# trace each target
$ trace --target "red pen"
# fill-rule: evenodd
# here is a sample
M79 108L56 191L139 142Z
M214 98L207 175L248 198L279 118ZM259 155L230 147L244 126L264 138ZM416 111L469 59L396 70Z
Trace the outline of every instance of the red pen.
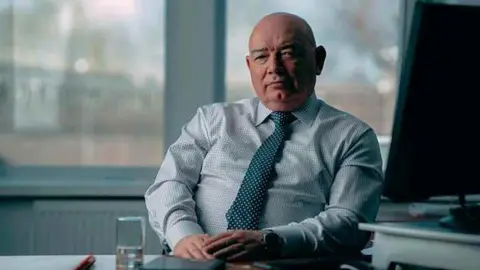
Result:
M89 255L79 263L74 269L75 270L87 270L91 268L95 262L95 257L93 255Z

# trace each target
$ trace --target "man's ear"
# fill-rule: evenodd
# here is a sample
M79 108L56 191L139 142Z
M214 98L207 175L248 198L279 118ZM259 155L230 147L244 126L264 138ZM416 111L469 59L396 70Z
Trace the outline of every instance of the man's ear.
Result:
M316 71L316 75L320 75L323 69L325 61L327 55L326 51L324 47L320 45L315 50Z

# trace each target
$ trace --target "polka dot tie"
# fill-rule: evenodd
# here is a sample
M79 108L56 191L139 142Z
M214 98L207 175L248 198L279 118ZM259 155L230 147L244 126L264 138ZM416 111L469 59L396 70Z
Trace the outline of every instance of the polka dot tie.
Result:
M247 170L243 181L235 199L232 205L225 215L228 223L228 229L245 230L258 230L259 219L264 204L264 200L268 182L271 178L274 168L276 157L287 135L287 125L293 118L293 114L286 112L274 112L269 115L275 123L275 129L272 135L265 140L255 153L251 161Z

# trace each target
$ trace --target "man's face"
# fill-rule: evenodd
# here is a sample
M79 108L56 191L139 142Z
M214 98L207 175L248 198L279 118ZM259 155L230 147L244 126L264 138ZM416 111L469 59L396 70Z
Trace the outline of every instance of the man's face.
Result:
M247 64L250 71L252 83L258 97L266 107L273 111L292 111L300 107L311 94L314 88L316 80L316 76L320 74L324 59L324 54L319 55L319 50L323 51L323 47L315 48L315 46L309 42L307 35L301 31L298 26L291 22L279 19L273 20L263 22L257 26L250 40L250 53L247 57Z

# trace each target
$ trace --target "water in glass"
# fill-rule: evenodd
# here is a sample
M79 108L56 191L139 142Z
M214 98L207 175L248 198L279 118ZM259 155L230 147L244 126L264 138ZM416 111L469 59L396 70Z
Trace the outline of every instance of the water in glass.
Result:
M130 270L139 269L139 267L143 265L145 240L145 221L143 217L121 217L117 219L116 234L116 270Z
M139 267L143 265L143 259L144 255L143 252L143 248L138 246L116 246L116 265L117 270L122 270L139 269Z

